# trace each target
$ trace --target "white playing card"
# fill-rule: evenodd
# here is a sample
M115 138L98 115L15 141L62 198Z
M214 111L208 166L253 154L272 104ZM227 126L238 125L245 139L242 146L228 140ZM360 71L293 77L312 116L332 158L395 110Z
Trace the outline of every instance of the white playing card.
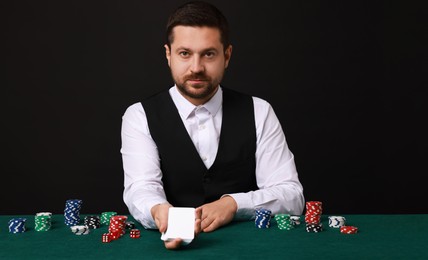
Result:
M168 215L168 226L167 231L162 234L161 239L165 241L171 240L176 238L180 238L183 240L183 244L188 244L192 241L194 237L195 217L195 208L183 207L170 207Z

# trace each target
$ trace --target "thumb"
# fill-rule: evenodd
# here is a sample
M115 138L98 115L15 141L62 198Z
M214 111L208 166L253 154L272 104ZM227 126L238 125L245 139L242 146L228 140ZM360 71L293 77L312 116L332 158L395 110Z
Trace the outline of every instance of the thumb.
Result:
M167 223L165 221L159 220L159 224L158 222L157 224L159 231L160 232L162 233L166 231L167 229Z

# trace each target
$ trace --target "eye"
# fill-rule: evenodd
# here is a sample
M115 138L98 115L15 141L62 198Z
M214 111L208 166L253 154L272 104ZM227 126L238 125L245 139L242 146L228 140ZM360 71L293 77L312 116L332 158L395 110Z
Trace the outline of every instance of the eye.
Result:
M180 51L179 54L181 57L187 57L191 54L187 51Z
M207 58L211 58L215 56L215 52L211 51L207 52L206 51L205 55Z

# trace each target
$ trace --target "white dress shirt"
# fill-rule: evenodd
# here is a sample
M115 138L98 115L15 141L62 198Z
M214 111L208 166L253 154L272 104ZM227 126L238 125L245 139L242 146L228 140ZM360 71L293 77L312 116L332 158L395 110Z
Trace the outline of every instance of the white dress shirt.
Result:
M271 210L272 214L283 213L298 215L302 214L304 205L303 188L298 178L293 155L289 149L281 125L269 103L253 96L256 133L257 137L256 166L256 179L259 190L244 193L224 194L233 197L239 207L234 219L249 219L254 218L255 208L266 208ZM150 134L144 109L141 103L136 103L128 107L122 118L122 146L121 150L124 170L124 201L133 217L146 228L157 228L151 214L151 208L158 204L167 202L162 182L162 173L160 169L160 161L156 145ZM193 105L180 94L175 85L168 90L178 110L181 118L200 156L207 168L213 164L218 148L222 117L222 89L218 88L216 94L205 104L198 106Z

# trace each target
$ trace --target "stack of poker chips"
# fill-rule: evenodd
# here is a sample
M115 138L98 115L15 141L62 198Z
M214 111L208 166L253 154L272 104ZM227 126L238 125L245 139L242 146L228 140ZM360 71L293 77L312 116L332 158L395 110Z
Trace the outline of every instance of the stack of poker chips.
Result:
M126 224L127 216L121 215L116 215L111 217L109 226L108 230L112 240L114 240L118 239L124 235L126 231Z
M110 211L112 212L102 212L101 217L101 224L104 225L108 226L110 223L110 221L111 217L117 215L117 212L116 212Z
M126 226L126 229L130 229L130 230L135 228L135 223L132 221L127 221L125 222Z
M100 223L100 217L96 215L92 215L88 216L85 216L84 221L84 225L88 226L91 229L95 229L99 228L101 224Z
M85 225L73 225L75 226L71 226L70 228L73 233L77 235L84 235L89 234L90 230L91 229L87 226Z
M356 234L358 232L358 228L354 226L344 226L340 227L340 232L344 234Z
M52 213L50 212L40 212L35 214L35 230L38 231L49 231L52 225Z
M275 219L277 223L279 229L282 230L290 230L294 228L291 218L290 214L276 214L275 217Z
M322 211L322 202L318 201L309 201L307 202L306 203L306 211L305 215L306 229L307 232L319 232L323 230L322 227L321 219Z
M80 212L82 204L82 200L77 199L73 199L71 200L67 200L66 203L64 213L65 220L65 224L68 226L74 226L79 224L80 222Z
M317 233L323 231L322 224L320 223L318 224L307 224L306 227L306 231L312 233Z
M300 225L300 216L290 216L291 223L295 226L296 225Z
M318 224L321 222L322 208L322 202L316 201L308 201L310 202L306 202L306 206L305 221L307 224Z
M26 218L14 218L8 221L9 228L9 232L12 233L16 234L17 233L24 233L26 230Z
M338 228L345 226L346 222L346 219L342 216L329 216L329 227Z
M133 238L140 238L140 234L141 234L139 229L131 229L130 232L130 237Z
M272 213L270 210L261 208L263 209L257 209L255 212L255 226L262 229L265 228L269 228L270 226L271 215Z

